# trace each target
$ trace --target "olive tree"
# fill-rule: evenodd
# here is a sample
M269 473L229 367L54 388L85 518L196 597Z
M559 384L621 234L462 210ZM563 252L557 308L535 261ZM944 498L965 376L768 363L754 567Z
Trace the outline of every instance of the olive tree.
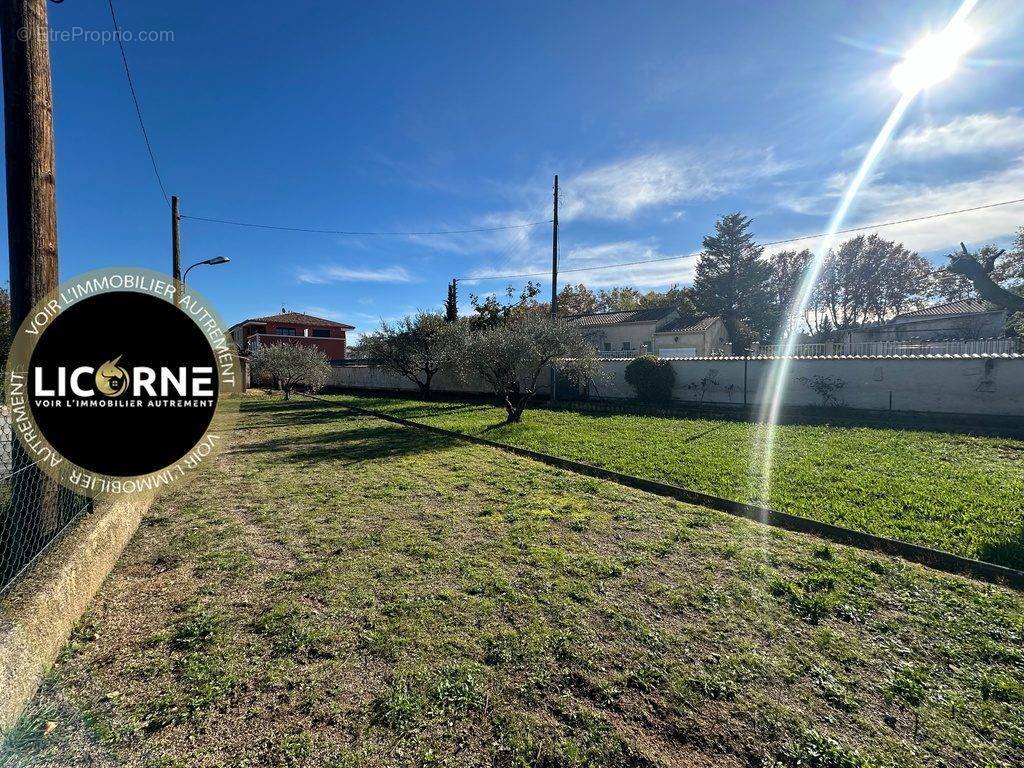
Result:
M565 320L534 311L510 316L499 322L474 328L463 326L464 340L460 357L461 370L484 380L502 402L507 414L506 423L520 423L524 409L536 393L543 369L551 363L559 373L580 382L592 381L596 376L599 364L594 347L585 339L579 327Z
M393 324L382 321L379 329L363 336L359 346L360 353L371 359L381 367L413 382L425 397L430 397L432 379L443 367L455 361L461 337L457 322L448 322L443 314L420 312L413 316L407 316Z
M251 355L251 364L254 374L275 380L283 392L285 400L289 399L291 392L298 388L302 387L312 392L318 391L327 383L331 370L330 362L322 350L318 348L290 343L263 344Z

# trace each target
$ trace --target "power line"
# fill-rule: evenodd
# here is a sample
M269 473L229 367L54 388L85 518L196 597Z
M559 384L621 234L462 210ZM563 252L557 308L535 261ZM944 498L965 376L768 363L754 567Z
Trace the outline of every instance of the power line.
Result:
M358 236L419 236L448 235L491 232L527 228L549 223L552 220L537 221L523 224L505 225L489 227L443 230L417 231L355 231L281 226L181 214L181 218L235 226L283 231L323 234Z
M1009 200L909 218L837 230L836 235L876 229L884 227L916 222L1020 203L1024 203L1024 198ZM567 269L560 269L560 273L570 273L599 270L672 261L690 258L692 254L676 256ZM549 272L532 272L519 274L470 276L456 278L461 281L493 280L500 279L516 279L547 276ZM759 245L769 246L792 243L824 237L829 233L814 234L765 242Z
M116 16L113 0L108 0L110 12L127 80L131 93L141 130L158 184L163 197L169 207L170 202L159 171L157 162L148 134L131 74L123 42L121 29Z

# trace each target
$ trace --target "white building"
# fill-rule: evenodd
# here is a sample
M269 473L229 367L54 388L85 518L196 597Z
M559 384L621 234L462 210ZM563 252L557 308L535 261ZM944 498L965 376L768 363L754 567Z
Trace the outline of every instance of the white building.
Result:
M695 321L680 316L679 308L673 307L658 307L637 310L588 314L576 316L570 320L580 325L599 353L607 357L619 356L631 357L643 354L659 354L667 357L671 356L690 357L729 353L728 336L720 317L706 318Z
M935 340L973 340L1005 337L1006 311L984 300L970 299L930 306L917 310L901 314L885 322L851 329L849 339L852 343L878 341Z

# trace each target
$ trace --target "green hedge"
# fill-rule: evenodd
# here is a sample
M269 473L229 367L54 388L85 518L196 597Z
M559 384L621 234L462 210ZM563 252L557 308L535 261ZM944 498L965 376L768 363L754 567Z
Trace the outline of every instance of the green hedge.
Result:
M630 362L625 371L625 379L635 390L639 399L651 402L663 402L671 400L673 387L675 383L675 372L669 361L652 356L641 356Z

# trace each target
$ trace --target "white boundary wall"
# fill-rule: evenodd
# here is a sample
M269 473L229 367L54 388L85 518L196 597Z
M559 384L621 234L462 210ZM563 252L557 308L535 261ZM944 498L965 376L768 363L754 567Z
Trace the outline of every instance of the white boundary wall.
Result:
M846 407L858 409L912 411L942 413L1024 416L1024 356L961 357L791 358L784 403L789 406L821 406L821 398L808 385L817 375L843 381L843 388L834 391L835 398ZM761 405L771 365L782 360L750 358L670 359L676 374L674 397L685 403L701 400L702 380L706 377L715 381L708 384L703 396L704 402ZM327 385L338 387L416 391L415 384L371 366L336 367ZM630 359L603 359L603 375L590 394L610 398L633 398L634 392L623 376ZM434 380L436 391L459 392L486 392L486 386L458 381L440 373ZM548 377L545 372L540 378L546 393Z

